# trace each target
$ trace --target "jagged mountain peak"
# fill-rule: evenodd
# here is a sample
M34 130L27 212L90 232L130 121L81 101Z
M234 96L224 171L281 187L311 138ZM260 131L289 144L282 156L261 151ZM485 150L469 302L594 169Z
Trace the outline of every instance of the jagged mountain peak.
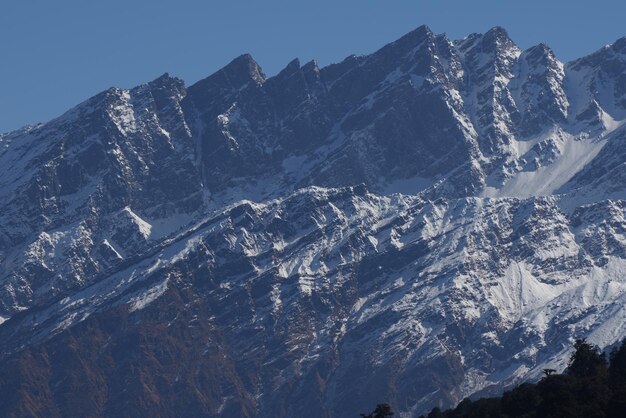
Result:
M510 37L506 29L500 26L495 26L486 31L482 38L487 42L491 43L492 42L511 43L513 42Z
M152 88L174 90L185 90L185 82L181 79L177 77L172 76L166 72L148 83Z
M313 59L307 63L301 68L305 71L320 71L320 68L317 60Z
M463 52L473 49L485 53L498 54L509 51L518 52L519 48L509 36L507 31L501 27L497 26L484 33L474 33L462 39L455 41L455 43L459 48Z
M613 43L607 45L588 55L571 61L567 65L573 69L579 69L584 66L595 67L602 66L607 61L617 60L622 62L626 60L626 55L625 51L626 47L626 37L621 37Z
M480 39L480 45L484 53L495 54L495 56L501 59L504 58L504 59L517 56L521 51L517 44L512 40L504 29L500 27L494 27L483 35Z
M619 40L612 45L608 45L585 57L567 63L566 70L569 74L569 84L575 86L579 91L584 91L589 98L583 102L579 101L572 114L580 120L595 120L595 125L611 130L620 125L617 121L626 117L626 62L626 55L622 51L624 42ZM595 112L593 102L597 103L600 108L599 112ZM598 114L590 119L590 114Z
M325 67L293 60L278 74L268 78L248 54L189 87L167 74L133 89L109 89L48 124L0 136L0 345L0 388L12 376L27 376L19 388L35 387L51 396L37 401L44 405L67 402L68 370L84 373L90 395L105 386L104 404L79 405L79 415L121 415L111 398L135 408L132 415L149 416L172 410L174 415L234 417L346 416L382 392L402 416L413 417L436 404L449 405L480 391L497 391L520 380L538 377L543 367L560 368L570 339L582 335L605 347L624 336L626 203L625 138L623 40L569 65L562 64L543 43L521 52L501 27L453 42L423 26L369 55L351 57ZM141 374L139 389L114 377ZM0 415L12 415L10 403L0 403ZM364 391L354 391L354 381L363 382Z
M321 70L316 60L312 60L308 62L301 68L306 77L312 77L316 79L319 79L321 74Z
M200 81L189 87L190 91L204 91L205 95L217 88L221 90L227 88L232 92L236 92L249 85L259 85L265 83L266 77L258 63L253 58L250 54L243 54L233 60L227 65L208 77Z
M223 71L234 78L243 80L250 79L257 83L263 83L266 77L259 65L250 54L243 54L235 59L220 71Z
M612 47L615 52L626 56L626 36L620 38L612 44Z
M369 57L375 59L383 56L393 58L410 56L409 54L424 45L431 46L435 39L435 35L428 26L423 25L408 33L397 40L386 45Z
M522 52L523 54L532 58L555 60L556 56L554 52L550 46L543 42L528 48Z
M266 78L259 64L254 59L250 53L245 53L234 59L226 66L220 70L236 78L242 77L243 78L248 77L258 82L263 82Z
M289 77L295 73L301 70L301 64L299 58L295 58L289 62L286 67L279 72L275 77L275 78L280 80Z
M170 76L167 72L149 82L129 89L116 87L110 87L79 104L60 116L43 125L53 126L59 124L64 124L71 123L88 115L101 116L111 115L106 111L118 106L129 106L134 96L140 96L145 93L149 94L156 93L163 95L176 96L181 100L185 93L185 85L184 81L178 78Z
M428 25L422 25L409 32L397 40L391 43L391 45L399 46L402 45L411 44L414 46L423 41L432 39L435 35Z

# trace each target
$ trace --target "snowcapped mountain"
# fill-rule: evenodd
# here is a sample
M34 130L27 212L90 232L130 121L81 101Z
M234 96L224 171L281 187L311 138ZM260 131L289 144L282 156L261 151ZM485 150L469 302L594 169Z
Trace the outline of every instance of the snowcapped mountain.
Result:
M448 406L472 394L495 393L512 384L538 377L544 367L562 369L573 337L585 336L604 349L626 337L626 54L626 37L580 60L562 64L546 44L521 51L501 27L456 41L421 27L370 55L347 59L324 68L294 60L275 77L267 77L250 55L243 55L213 75L189 87L167 75L131 90L109 89L50 122L0 136L0 370L0 415L333 417L357 415L377 402L389 402L403 416L417 416L435 405Z

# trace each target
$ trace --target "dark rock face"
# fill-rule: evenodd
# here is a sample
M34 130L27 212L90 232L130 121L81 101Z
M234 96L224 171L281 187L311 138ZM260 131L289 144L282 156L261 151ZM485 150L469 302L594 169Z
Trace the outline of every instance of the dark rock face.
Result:
M266 80L250 56L240 57L223 70L190 88L186 100L189 114L199 115L193 128L200 142L205 183L212 190L218 191L261 177L274 177L288 188L314 184L334 187L361 183L376 185L386 179L407 178L418 175L425 177L444 174L471 157L470 145L466 140L438 87L448 80L437 53L452 55L452 46L446 39L437 39L427 28L421 28L369 57L348 59L342 63L320 70L314 62L301 66L298 60L293 61L275 77ZM229 91L219 90L216 98L215 85L228 85ZM423 82L433 86L424 90Z
M570 338L585 335L604 348L624 337L626 246L624 147L626 53L624 39L585 58L563 65L545 44L521 51L500 27L453 42L423 26L369 56L353 57L324 68L294 60L276 76L267 77L249 55L240 56L215 74L189 87L167 74L132 90L109 89L48 123L0 136L0 416L91 416L336 417L358 414L377 402L388 402L403 416L416 416L435 405L448 406L473 393L494 393L515 382L536 377L544 367L559 368Z

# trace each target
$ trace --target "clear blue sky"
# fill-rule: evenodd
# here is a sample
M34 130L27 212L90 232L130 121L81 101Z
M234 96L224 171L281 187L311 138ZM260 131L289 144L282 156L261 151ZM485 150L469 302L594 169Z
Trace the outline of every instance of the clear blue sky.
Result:
M275 74L295 56L305 61L315 58L322 65L338 61L348 55L369 53L424 23L438 33L445 32L452 38L460 38L472 32L483 32L496 25L505 27L513 39L523 48L542 42L548 43L562 60L569 60L591 52L626 35L626 0L616 0L285 0L0 0L0 133L28 124L48 120L94 94L111 86L129 87L146 82L167 71L190 84L212 73L241 53L250 52L269 75Z

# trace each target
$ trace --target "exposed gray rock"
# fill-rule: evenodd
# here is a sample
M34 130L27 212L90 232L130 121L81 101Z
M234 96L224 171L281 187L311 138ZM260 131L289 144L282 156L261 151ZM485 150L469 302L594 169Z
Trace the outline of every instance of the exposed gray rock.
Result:
M538 377L544 367L561 369L572 338L582 336L605 348L626 336L626 244L625 199L626 37L587 57L563 65L545 44L521 51L500 27L456 41L421 27L376 52L325 67L294 60L276 76L267 77L250 55L243 55L213 75L189 87L167 75L131 90L109 89L50 122L0 136L0 367L20 374L27 367L49 377L33 406L39 415L144 413L159 411L173 416L183 407L196 416L329 417L359 414L376 402L390 402L402 416L416 416L435 405L447 406L475 393L490 394L519 381ZM108 388L88 404L66 404L67 367L94 379L94 387ZM0 405L1 415L22 411L10 402ZM94 347L101 347L106 368L92 358ZM8 377L0 380L2 391L11 386ZM128 369L126 356L141 365ZM129 380L120 383L118 373L128 373Z

